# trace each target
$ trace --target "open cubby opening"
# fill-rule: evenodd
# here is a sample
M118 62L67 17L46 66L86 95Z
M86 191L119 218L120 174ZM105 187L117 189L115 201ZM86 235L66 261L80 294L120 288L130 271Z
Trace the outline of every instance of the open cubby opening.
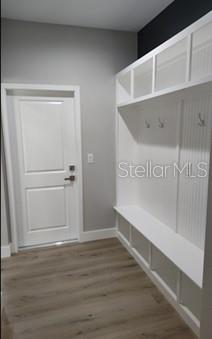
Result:
M178 270L176 266L164 255L159 251L156 247L152 246L152 252L151 269L156 272L159 276L167 285L176 296L177 290Z
M156 90L160 90L164 89L169 88L176 85L181 84L186 81L186 76L187 54L187 38L185 38L170 47L160 53L156 57Z
M201 314L201 303L202 297L201 299L202 292L201 288L200 288L190 279L185 275L181 273L180 293L180 304L184 307L185 307L199 320L200 320Z
M124 238L125 239L129 242L130 240L130 225L125 219L120 216L118 218L118 230Z
M131 245L141 256L148 264L149 262L149 258L150 244L148 240L139 232L134 228L132 226L131 241Z
M134 78L134 98L137 98L151 93L152 91L153 70L153 59L150 59L137 67L133 70Z
M117 79L117 99L118 103L123 103L127 101L131 98L131 73L130 71L123 74L119 75Z
M212 33L211 35L212 29L212 23L210 23L193 33L192 40L192 45L191 68L191 80L196 80L201 79L210 75L212 75Z

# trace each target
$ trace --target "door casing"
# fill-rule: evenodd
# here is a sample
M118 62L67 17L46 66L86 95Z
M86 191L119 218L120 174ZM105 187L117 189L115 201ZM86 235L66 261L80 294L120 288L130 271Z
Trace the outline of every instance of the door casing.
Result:
M8 186L9 208L10 216L11 238L11 252L14 253L18 252L17 225L17 207L15 201L14 173L13 170L12 154L11 150L12 148L10 136L10 126L8 116L7 96L12 90L16 96L15 91L31 91L53 92L57 92L59 97L59 93L63 93L65 92L67 96L74 97L75 109L76 116L75 123L76 134L77 154L78 171L77 190L77 196L79 209L78 222L78 238L80 242L83 234L83 214L82 181L82 161L81 128L80 101L80 90L79 86L48 85L30 84L25 84L3 83L1 89L2 111L2 123L5 152L6 163L7 181Z

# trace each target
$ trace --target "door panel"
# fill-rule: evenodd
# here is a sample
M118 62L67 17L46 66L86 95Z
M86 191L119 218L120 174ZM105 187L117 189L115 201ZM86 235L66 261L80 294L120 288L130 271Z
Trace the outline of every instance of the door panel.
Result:
M64 187L49 187L51 188L28 189L27 192L27 200L28 220L29 230L36 230L48 228L60 227L64 227L67 225L68 221L66 217L65 204L65 191Z
M23 101L20 102L22 135L24 150L25 170L26 172L59 170L64 169L64 152L62 124L63 102L40 102L32 101L34 102Z
M76 156L76 144L75 121L74 98L68 98L26 97L16 97L15 113L16 121L19 167L21 175L20 186L23 224L18 225L18 242L20 247L36 245L51 242L76 239L78 235L77 224L78 203L76 182L66 181L64 179L76 173L70 172L69 165L75 165L77 169Z

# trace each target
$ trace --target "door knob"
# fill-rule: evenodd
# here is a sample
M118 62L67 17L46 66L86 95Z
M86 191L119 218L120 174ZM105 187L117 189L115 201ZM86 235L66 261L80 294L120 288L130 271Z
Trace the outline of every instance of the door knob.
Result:
M63 179L66 181L73 181L71 182L75 181L75 175L71 175L68 177Z

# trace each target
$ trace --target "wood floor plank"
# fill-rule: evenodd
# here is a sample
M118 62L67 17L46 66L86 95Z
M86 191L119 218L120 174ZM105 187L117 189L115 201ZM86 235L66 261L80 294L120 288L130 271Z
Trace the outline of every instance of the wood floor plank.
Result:
M79 244L73 244L43 249L37 249L23 252L2 261L5 307L3 325L3 339L10 339L104 339L192 339L196 338L133 259L122 246L117 239L111 239Z

